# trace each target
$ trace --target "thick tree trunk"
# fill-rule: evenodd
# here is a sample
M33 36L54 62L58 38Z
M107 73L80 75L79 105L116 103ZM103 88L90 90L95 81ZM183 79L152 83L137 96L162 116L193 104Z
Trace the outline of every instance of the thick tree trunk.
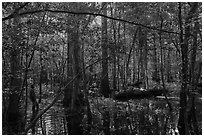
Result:
M191 88L192 94L195 90L196 88L195 84L196 85L195 68L196 56L198 44L197 46L197 38L198 22L195 23L194 31L194 35L192 48L191 59L190 76L189 81L191 84ZM198 135L199 133L197 119L196 114L195 97L193 94L191 97L190 95L190 101L192 101L188 104L190 104L188 110L187 114L188 116L188 120L189 120L188 124L190 128L189 129L191 133L191 134L195 134Z
M32 103L32 111L31 122L34 120L37 115L39 110L39 106L36 99L36 95L34 89L34 85L31 85L30 93L29 97L30 95L30 99ZM33 124L32 129L32 133L34 136L35 132L35 124Z
M186 129L185 119L186 120L185 114L186 108L187 98L186 91L185 91L187 86L184 82L186 81L184 81L186 77L186 71L187 69L183 68L187 65L183 62L185 61L184 58L184 54L183 56L184 50L183 35L183 31L182 26L183 28L182 19L181 12L182 6L180 2L179 4L179 19L180 35L180 41L182 53L182 75L183 73L182 85L180 95L180 104L179 117L178 126L179 134L184 135L185 135Z
M105 110L102 115L103 119L102 117L103 123L103 131L105 135L110 135L110 117L109 110Z
M111 93L110 90L109 84L108 69L108 64L107 55L108 57L107 49L108 51L107 42L107 19L103 17L102 18L102 40L101 44L102 50L102 71L101 82L101 86L100 88L101 92L104 96L105 97L109 97ZM107 10L106 6L107 7L106 3L102 3L102 7L104 7L103 12L104 15L107 15Z
M77 74L80 73L80 51L79 40L79 36L78 32L79 28L77 28L77 31L73 33L71 38L72 40L71 44L72 43L73 44L71 48L72 49L73 67L73 72L74 76L78 75L75 81L74 82L74 87L72 92L71 105L71 118L69 119L70 121L71 126L69 128L69 134L74 135L78 134L78 135L82 134L82 127L80 125L82 122L81 106L82 107L81 101L83 100L80 100L78 94L79 96L79 90L80 92L79 86L81 77L82 76Z
M81 73L80 58L81 60L81 52L79 40L79 35L80 21L78 17L75 17L71 25L75 26L74 27L73 29L70 29L68 36L68 42L69 44L68 49L69 53L66 54L68 54L68 80L72 79L72 77L76 77L72 84L65 89L64 95L65 95L64 99L64 103L67 108L66 113L65 111L67 121L68 133L70 135L79 135L83 134L83 131L81 125L83 117L83 108L82 110L83 104L83 96L80 92L80 85L82 76ZM71 3L75 9L79 9L79 5L75 3ZM69 56L70 53L71 56Z
M182 27L183 27L182 23L181 12L182 6L181 8L181 3L179 3L179 20L181 33L180 34L181 54L182 52L182 83L180 95L180 102L179 119L178 126L179 134L183 135L185 134L189 134L189 129L187 121L188 121L186 110L187 104L188 89L187 85L188 79L188 44L189 44L188 42L190 35L190 28L191 20L197 8L198 3L193 3L191 4L191 8L186 18L185 25L185 40L183 40L183 32Z
M17 34L21 33L20 32L18 27L17 29L17 27L19 20L20 19L14 18L13 23L14 34L11 35L12 41L12 48L10 54L11 72L10 87L9 102L7 114L8 130L8 134L19 134L21 131L22 116L19 111L19 101L18 101L20 89L21 82L20 75L20 62L19 53L20 55L19 47L20 39ZM15 6L14 7L15 9Z
M66 61L67 59L67 63L66 72L67 70L66 83L68 83L71 79L72 81L73 76L72 69L72 57L71 44L72 46L71 39L71 35L69 29L71 28L67 28L67 33L66 31L67 35L67 56ZM71 94L73 90L73 83L72 83L68 85L64 91L63 105L66 107L69 107L71 103ZM67 21L68 23L69 19L68 17Z

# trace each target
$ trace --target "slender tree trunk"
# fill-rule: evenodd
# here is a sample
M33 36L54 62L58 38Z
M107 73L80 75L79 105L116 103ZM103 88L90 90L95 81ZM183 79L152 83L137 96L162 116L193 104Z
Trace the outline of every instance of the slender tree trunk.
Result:
M24 113L25 117L25 121L27 119L27 115L28 101L28 83L27 79L28 73L28 55L29 57L28 52L28 44L29 38L27 38L26 49L26 57L25 64L26 68L25 77L26 81L25 86L26 86L25 97L25 111Z
M144 57L143 59L144 55L143 56L144 52L144 37L141 27L139 27L139 33L138 31L139 38L138 36L139 40L139 52L140 58L139 56L138 71L138 81L142 80L143 81L145 76L144 61Z
M120 89L120 84L121 82L120 77L121 79L120 74L120 57L119 50L119 46L120 46L122 45L118 45L118 46L116 54L117 58L117 65L118 63L117 68L118 66L117 73L117 80L118 92ZM121 25L119 21L118 26L117 32L118 36L118 40L117 38L118 41L118 44L120 43L120 27ZM121 15L120 14L120 10L119 13L119 18Z
M153 74L152 79L153 80L157 82L161 82L160 81L158 70L158 64L157 53L156 40L156 35L154 32L153 42L154 40L154 70Z
M88 98L88 87L86 86L90 85L90 82L93 81L89 79L93 79L88 76L87 78L85 71L85 65L84 50L84 44L82 47L82 54L83 70L83 89L85 97L86 107L87 123L87 128L85 134L88 135L89 135L91 131L92 121L92 115L90 105Z
M162 32L159 33L159 37L160 51L160 58L161 62L160 67L161 76L162 84L163 88L165 88L164 72L163 69L164 71L163 62L163 49L162 51L163 47L162 36ZM164 28L163 27L163 19L161 16L161 20L160 29Z
M147 90L149 88L148 79L148 70L147 66L148 60L148 55L147 40L147 33L145 30L144 39L144 55L143 53L144 57L144 70L145 72L144 73L145 87Z
M133 84L136 80L136 72L137 74L136 64L137 60L136 62L137 58L137 52L136 47L134 47L133 52L133 75L132 82Z
M31 85L30 93L29 97L30 95L30 99L32 103L32 111L31 122L34 120L37 115L39 111L39 106L36 99L36 93L35 95L34 85ZM32 133L34 136L35 132L35 124L37 123L33 124L32 129Z
M134 36L133 36L133 41L129 51L129 50L128 57L127 57L127 63L126 63L126 73L128 77L131 77L131 73L130 73L131 70L129 69L130 60L131 60L131 54L132 54L132 51L134 53L134 45L135 45L136 37L137 36L138 28L136 29ZM130 74L129 73L130 73ZM129 74L129 75L128 75Z
M127 75L126 71L127 73L126 68L127 70L126 65L127 63L126 62L127 60L125 54L126 56L126 25L127 24L123 23L123 35L124 41L123 39L124 43L123 45L124 47L125 56L124 54L123 58L123 66L122 64L123 71L122 69L123 73L123 89L126 85L127 79L128 79ZM124 10L123 8L123 12L124 14Z
M40 49L40 74L39 87L39 101L37 102L41 103L42 89L42 74L43 76L42 72L43 74L42 61L42 46Z
M179 117L178 126L179 134L185 135L186 126L185 123L185 111L187 99L185 98L187 97L185 91L184 87L185 83L184 85L183 80L182 78L182 88L180 94L180 104ZM178 14L179 20L180 36L180 43L181 47L183 47L182 45L184 44L183 37L183 30L182 15L182 5L180 2L178 8L179 12ZM182 63L182 68L183 66L184 68L183 62ZM182 56L182 62L183 60L183 54ZM183 68L181 69L184 70Z
M169 46L168 50L167 61L166 68L167 66L167 82L172 82L173 78L172 80L171 67L171 49Z
M113 32L114 46L112 50L113 52L113 89L116 90L117 88L116 73L116 50L117 46L116 31L116 22L112 20ZM113 18L115 14L113 4L111 11L111 15Z

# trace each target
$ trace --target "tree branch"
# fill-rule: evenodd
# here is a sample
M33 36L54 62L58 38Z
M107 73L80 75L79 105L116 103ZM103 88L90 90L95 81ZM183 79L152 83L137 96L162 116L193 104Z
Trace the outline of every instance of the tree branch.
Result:
M124 20L125 19L116 18L112 17L97 13L83 12L76 12L70 11L58 10L42 9L44 10L29 11L21 13L20 12L17 16L16 14L17 18L19 16L21 16L29 14L33 14L43 12L47 11L45 12L58 13L65 13L69 14L82 15L86 15L99 16L114 20L120 21L123 22L134 25L143 27L149 29L158 31L163 32L175 34L180 34L179 32L175 32L162 29L161 29L154 27L148 26L138 23L130 21ZM14 18L14 17L12 14L4 18L2 18L2 21L5 21L9 19Z

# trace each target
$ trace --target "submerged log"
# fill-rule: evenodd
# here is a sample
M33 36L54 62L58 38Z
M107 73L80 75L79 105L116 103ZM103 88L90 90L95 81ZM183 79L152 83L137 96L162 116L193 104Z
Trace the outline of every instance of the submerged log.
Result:
M132 88L134 89L129 89L125 91L117 93L114 97L114 99L121 101L126 101L132 99L141 99L148 98L152 97L161 96L166 92L166 93L169 91L162 89L150 89L146 90L137 88Z

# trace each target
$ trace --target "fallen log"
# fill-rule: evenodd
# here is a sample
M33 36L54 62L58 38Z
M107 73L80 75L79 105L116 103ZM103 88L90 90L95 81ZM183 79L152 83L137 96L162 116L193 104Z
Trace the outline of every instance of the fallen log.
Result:
M127 101L131 99L141 99L148 98L152 97L161 96L166 92L167 94L168 90L160 89L147 89L147 90L136 88L131 88L133 89L128 89L128 90L117 93L114 97L114 99L121 101Z
M173 101L180 101L180 98L178 97L167 97L168 100ZM165 97L163 96L156 96L156 99L165 99Z

